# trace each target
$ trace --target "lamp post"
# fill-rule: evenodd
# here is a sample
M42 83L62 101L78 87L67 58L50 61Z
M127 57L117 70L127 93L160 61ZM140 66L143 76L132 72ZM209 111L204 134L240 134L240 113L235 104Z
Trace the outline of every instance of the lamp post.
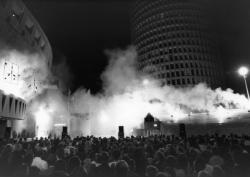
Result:
M248 88L246 79L248 72L248 68L243 66L244 67L240 67L238 71L239 74L243 77L246 89L247 95L248 100L250 100L250 98Z

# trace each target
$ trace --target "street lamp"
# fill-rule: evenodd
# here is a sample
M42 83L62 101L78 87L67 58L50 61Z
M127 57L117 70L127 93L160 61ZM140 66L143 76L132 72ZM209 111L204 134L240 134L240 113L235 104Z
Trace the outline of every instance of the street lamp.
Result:
M244 67L240 67L238 71L239 74L243 77L245 84L247 95L248 100L250 100L248 88L246 79L248 72L248 68L243 66Z

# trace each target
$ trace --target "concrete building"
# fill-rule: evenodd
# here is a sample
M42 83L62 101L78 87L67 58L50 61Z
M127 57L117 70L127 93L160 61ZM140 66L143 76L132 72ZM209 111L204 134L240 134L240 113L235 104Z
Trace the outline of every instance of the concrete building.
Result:
M52 62L52 52L50 44L46 36L41 28L39 24L21 0L0 0L0 27L1 25L0 32L0 47L6 47L2 45L7 45L7 47L11 47L17 49L23 50L27 50L31 52L38 52L42 54L46 57L48 61L48 65L51 66Z
M213 25L208 12L209 7L205 1L195 0L186 1L186 0L140 0L134 3L131 16L132 36L132 40L138 51L138 69L143 72L147 73L156 78L162 81L163 84L173 85L179 87L193 85L201 82L205 82L210 86L215 87L223 85L224 79L223 75L222 62L220 61L220 57L216 40L216 35L213 30Z
M13 125L13 120L19 120L24 118L24 116L26 109L26 105L25 101L12 95L5 95L1 90L0 92L0 138L6 136L8 137L9 136L11 132L11 128Z
M0 0L0 51L4 51L4 49L13 49L21 51L27 51L31 53L38 53L44 56L49 67L52 65L52 52L50 44L46 36L41 28L39 24L21 0ZM13 124L13 120L24 119L25 109L26 111L26 105L25 101L12 95L7 95L2 91L0 91L0 137L10 133ZM0 58L1 61L4 58Z

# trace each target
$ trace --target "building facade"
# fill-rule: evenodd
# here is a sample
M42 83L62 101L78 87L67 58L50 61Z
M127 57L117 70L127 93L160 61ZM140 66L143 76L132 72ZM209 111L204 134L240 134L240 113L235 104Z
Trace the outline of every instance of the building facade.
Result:
M146 73L162 81L163 84L173 85L179 87L194 85L203 82L207 83L210 87L217 87L223 85L224 80L223 71L218 48L218 44L216 40L216 35L213 30L213 25L208 12L209 7L206 3L199 0L153 0L140 0L134 3L131 16L132 36L132 40L137 49L138 55L138 69L144 73Z
M52 50L49 42L45 34L39 24L21 0L0 0L0 57L2 56L1 52L5 51L5 49L12 49L31 53L41 54L50 68L52 64ZM18 98L14 95L9 94L5 94L5 91L0 91L0 138L6 136L10 136L12 127L15 125L15 120L21 120L25 118L26 105L25 100ZM4 65L8 64L5 62L0 62ZM5 68L1 66L0 69ZM2 57L0 60L4 60Z
M16 97L12 95L5 95L1 90L0 93L0 138L1 138L5 136L7 137L10 136L11 130L12 125L13 127L13 121L16 120L20 120L24 118L24 116L26 109L26 102L22 99Z
M15 49L26 50L30 52L38 52L46 57L49 67L52 63L52 50L49 42L45 34L39 24L25 5L21 0L0 0L0 45L1 48L6 46Z

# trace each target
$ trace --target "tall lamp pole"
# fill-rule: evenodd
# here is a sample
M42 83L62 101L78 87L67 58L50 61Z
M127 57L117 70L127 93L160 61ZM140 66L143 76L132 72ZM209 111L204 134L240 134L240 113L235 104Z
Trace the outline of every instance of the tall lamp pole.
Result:
M243 77L246 89L247 97L249 101L250 99L249 92L246 78L248 73L248 68L246 67L240 67L238 71L239 74Z

